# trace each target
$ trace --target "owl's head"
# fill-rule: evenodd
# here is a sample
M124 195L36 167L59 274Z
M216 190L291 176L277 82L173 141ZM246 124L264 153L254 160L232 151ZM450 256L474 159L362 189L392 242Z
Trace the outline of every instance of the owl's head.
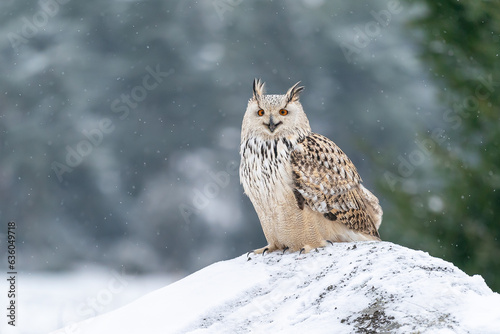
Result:
M290 140L297 139L299 137L308 135L311 131L308 119L299 100L299 95L304 88L298 86L300 82L291 87L284 95L266 95L264 89L264 83L259 79L255 79L253 85L253 97L249 100L246 112L243 119L242 130L242 138L260 137L261 139L268 140L279 138L286 138Z

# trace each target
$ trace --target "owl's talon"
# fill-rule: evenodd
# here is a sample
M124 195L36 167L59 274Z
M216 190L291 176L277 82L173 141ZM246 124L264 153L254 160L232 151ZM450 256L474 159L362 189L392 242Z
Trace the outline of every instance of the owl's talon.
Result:
M326 240L327 242L333 246L334 245L332 241L328 240Z
M266 252L269 253L275 251L277 248L274 246L267 245L267 246L248 252L247 256L252 253L256 255L258 254L262 254L263 256Z
M285 252L290 248L288 246L283 249L283 253L281 254L285 254Z
M313 247L307 244L308 245L304 245L304 247L300 250L299 254L300 256L303 252L305 254L310 252L313 248L314 249Z

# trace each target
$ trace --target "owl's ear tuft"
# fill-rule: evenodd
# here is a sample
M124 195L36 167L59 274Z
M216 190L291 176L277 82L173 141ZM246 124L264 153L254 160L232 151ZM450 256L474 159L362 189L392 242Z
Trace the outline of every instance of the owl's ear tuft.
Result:
M262 79L254 79L253 86L253 98L257 101L259 101L262 95L264 95L265 90L264 89L265 83L260 80Z
M298 101L300 93L304 90L304 87L302 86L299 87L300 81L299 81L287 91L286 96L287 103Z

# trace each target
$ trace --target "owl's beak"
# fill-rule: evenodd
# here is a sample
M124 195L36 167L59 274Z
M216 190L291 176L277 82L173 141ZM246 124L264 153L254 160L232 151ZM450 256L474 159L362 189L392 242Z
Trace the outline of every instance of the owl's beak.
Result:
M281 121L277 123L274 123L273 117L271 115L269 122L269 124L266 124L271 132L273 133L276 128L281 124L283 123Z

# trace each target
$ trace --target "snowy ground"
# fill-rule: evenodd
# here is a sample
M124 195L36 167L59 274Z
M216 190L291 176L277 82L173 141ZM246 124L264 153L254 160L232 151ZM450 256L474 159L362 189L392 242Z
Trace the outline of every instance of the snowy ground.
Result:
M152 291L169 284L180 277L154 276L134 276L124 275L115 271L94 267L87 267L81 270L69 273L19 273L17 277L18 305L16 327L8 326L4 312L2 312L2 320L0 324L0 334L34 334L47 333L70 324L116 309ZM3 309L7 302L5 281L0 284L2 294L0 301Z
M69 333L95 334L102 333L243 333L247 332L290 333L479 333L500 333L500 295L492 292L480 276L468 276L450 263L434 258L423 252L411 250L388 242L368 242L364 243L341 243L305 255L272 253L261 256L252 255L248 261L245 255L232 260L216 263L164 288L149 294L117 310L60 330L56 334Z

